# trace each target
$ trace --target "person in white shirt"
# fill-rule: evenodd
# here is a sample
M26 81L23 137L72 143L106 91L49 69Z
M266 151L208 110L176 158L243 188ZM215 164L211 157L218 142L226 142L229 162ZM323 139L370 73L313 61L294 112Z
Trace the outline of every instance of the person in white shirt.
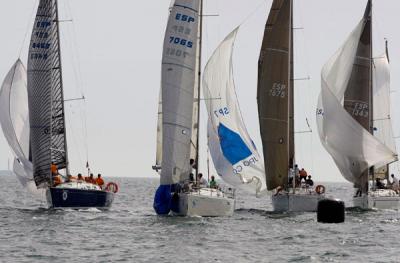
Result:
M199 187L208 187L208 183L206 179L204 178L203 177L202 173L199 173L198 176L198 180L197 180Z

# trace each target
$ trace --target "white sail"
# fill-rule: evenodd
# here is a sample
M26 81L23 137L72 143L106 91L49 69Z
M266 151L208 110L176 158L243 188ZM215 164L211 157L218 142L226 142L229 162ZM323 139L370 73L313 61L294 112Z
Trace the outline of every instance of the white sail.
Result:
M203 90L209 116L209 145L210 151L216 170L223 180L232 185L257 194L266 189L265 174L263 162L258 153L247 131L243 121L235 91L235 87L233 77L232 56L235 39L239 28L230 33L214 52L206 65L203 76Z
M394 152L396 152L395 140L394 139L390 114L390 70L388 60L385 53L378 58L374 59L373 76L374 81L373 86L373 98L374 108L373 112L374 126L374 134L380 141Z
M197 40L199 23L199 16L200 0L176 0L172 8L167 26L164 42L162 65L162 160L161 185L167 185L177 183L188 178L190 170L189 163L190 155L193 118L193 110L196 69Z
M321 141L326 150L329 152L342 174L348 181L357 183L361 174L367 169L372 166L385 163L389 163L397 160L397 155L388 147L382 143L365 129L356 121L352 117L343 107L344 94L346 90L351 74L361 34L364 27L364 20L362 20L351 34L345 43L323 67L321 75L321 93L319 97L317 112L317 124Z
M33 179L33 175L32 164L29 160L29 117L28 106L27 83L27 73L23 63L19 60L17 60L8 73L2 85L0 92L0 123L6 139L15 156L13 167L14 172L21 184L34 194L41 195L42 191L37 189Z

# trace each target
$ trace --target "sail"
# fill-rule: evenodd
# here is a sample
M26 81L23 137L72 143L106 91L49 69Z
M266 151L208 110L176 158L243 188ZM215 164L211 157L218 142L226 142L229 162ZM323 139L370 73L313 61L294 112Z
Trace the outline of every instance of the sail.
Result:
M22 168L31 165L29 159L29 126L28 111L27 92L26 87L27 83L26 76L26 70L23 64L20 60L17 60L8 73L3 83L0 93L0 123L6 139L16 158L20 160ZM33 180L32 174L27 174L18 178L24 186L28 181Z
M64 105L61 66L59 35L58 23L57 0L40 0L32 32L28 57L28 95L30 130L30 134L34 179L36 184L40 189L49 186L51 182L50 164L55 163L59 170L67 167L67 157L65 127Z
M387 163L397 160L397 155L390 148L383 144L366 129L352 115L368 114L368 106L356 107L350 112L344 108L345 98L349 93L347 90L354 87L348 84L355 84L358 88L353 74L357 74L354 68L360 68L360 58L356 58L359 53L364 30L369 19L368 15L364 17L350 35L344 44L324 66L321 75L321 92L319 98L317 112L317 124L321 141L326 150L329 152L343 176L349 181L354 183L359 186L361 183L363 173L370 167L378 164Z
M203 91L209 116L208 134L210 153L217 171L224 181L234 186L257 194L266 189L264 165L247 131L243 121L235 91L233 76L232 55L236 36L239 28L230 33L214 52L206 65L203 76Z
M382 144L386 145L390 149L397 154L395 142L393 134L392 123L390 115L390 71L388 59L385 53L374 60L373 73L373 107L374 109L373 114L373 118L374 136L378 138ZM387 173L387 165L383 164L382 166L377 165L375 168L375 176L385 177Z
M286 185L288 180L288 170L290 162L289 157L289 141L291 137L289 115L293 111L290 107L290 84L291 68L290 70L291 57L290 53L291 49L292 0L274 0L269 15L265 28L264 37L259 59L258 78L258 89L257 94L260 129L263 146L264 160L268 190L272 190L279 186Z
M176 0L172 8L167 26L164 42L162 65L162 160L161 185L168 185L177 183L184 180L189 177L190 169L189 165L193 119L193 110L196 69L197 40L199 24L199 16L200 0Z

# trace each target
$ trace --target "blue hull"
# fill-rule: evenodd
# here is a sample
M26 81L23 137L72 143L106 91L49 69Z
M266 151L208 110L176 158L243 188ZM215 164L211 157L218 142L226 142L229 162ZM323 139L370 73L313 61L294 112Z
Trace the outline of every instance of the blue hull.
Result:
M48 202L52 208L72 208L76 209L83 208L93 208L106 209L110 208L114 199L114 193L110 192L94 190L75 189L55 188L50 188L47 192L47 198Z

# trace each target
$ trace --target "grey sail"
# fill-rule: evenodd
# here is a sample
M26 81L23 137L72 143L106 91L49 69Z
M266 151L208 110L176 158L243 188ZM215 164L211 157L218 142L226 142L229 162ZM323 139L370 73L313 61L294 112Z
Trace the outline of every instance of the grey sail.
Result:
M294 133L290 131L293 125L293 106L290 106L292 100L290 95L293 85L291 84L292 74L291 66L292 32L292 0L274 0L269 15L265 28L264 36L259 60L258 77L258 90L257 94L260 129L263 147L267 186L269 191L279 186L287 185L288 168L290 163L290 158L289 153L294 156L294 143L293 139Z
M344 96L344 107L349 114L365 129L371 133L373 133L373 126L372 122L373 118L372 89L372 6L371 1L368 1L364 16L364 27L360 37L352 70L350 77ZM365 193L367 191L368 185L368 175L369 171L365 170L354 182L357 187L362 187ZM359 143L358 145L354 145L354 147L361 147L363 146ZM359 166L366 166L363 164L359 164Z
M191 149L191 145L193 121L193 109L195 93L195 85L197 58L197 42L199 23L199 18L200 0L176 0L172 6L166 31L164 43L162 66L162 163L161 177L160 180L161 185L169 185L181 182L189 177L190 169L189 162Z
M58 169L66 169L68 163L66 145L65 122L61 65L58 20L57 0L40 0L34 24L29 48L28 67L28 97L31 147L34 179L38 188L44 188L51 185L51 176L50 167L51 163L57 164Z

